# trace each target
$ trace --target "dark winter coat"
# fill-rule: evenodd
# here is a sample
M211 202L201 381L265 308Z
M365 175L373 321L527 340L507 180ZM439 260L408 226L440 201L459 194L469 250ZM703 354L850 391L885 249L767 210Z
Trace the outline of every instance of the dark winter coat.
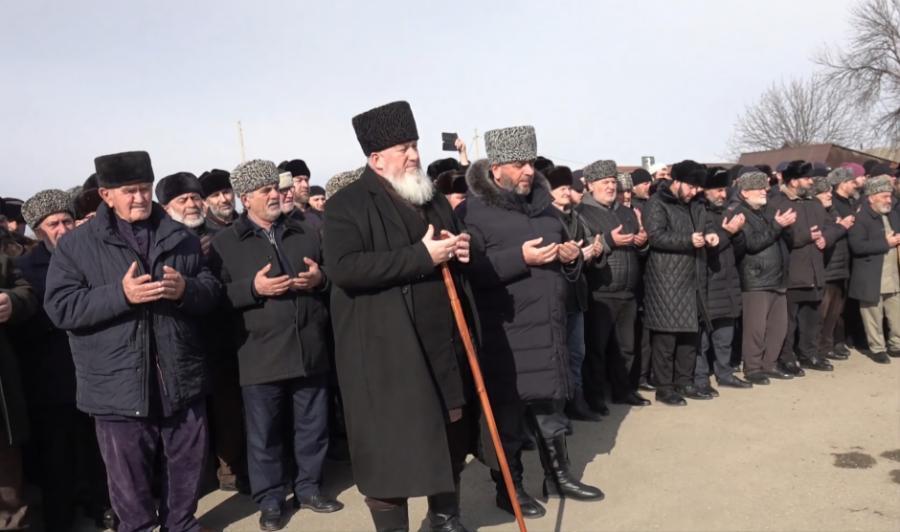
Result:
M709 321L728 318L734 319L740 317L742 309L741 288L740 276L738 272L733 241L737 235L732 235L721 226L725 217L725 207L716 207L704 198L698 201L704 206L710 225L715 231L719 238L719 246L706 248L706 269L702 289L702 293Z
M138 262L138 275L147 273L139 256L118 232L115 213L102 203L93 219L61 238L52 258L47 276L44 307L54 326L68 331L76 372L76 402L79 409L89 414L143 417L148 415L151 385L155 386L156 375L161 374L162 389L174 411L190 405L205 394L205 350L197 324L219 301L221 286L205 265L198 239L155 204L149 221L155 229L149 255L149 272L154 279L162 279L164 264L182 273L186 285L182 301L161 300L139 306L127 302L122 286L122 279L133 262ZM153 345L157 367L151 367Z
M615 202L612 207L603 206L586 193L579 208L580 213L594 234L602 234L605 262L587 265L585 269L593 299L606 298L630 298L635 296L641 282L641 255L646 253L648 244L639 249L633 244L619 247L615 245L610 233L621 224L623 233L637 233L641 227L633 209L625 207Z
M563 212L555 208L551 211L560 218L566 230L566 240L582 241L584 246L590 244L594 238L594 234L589 228L586 221L577 210ZM585 273L588 268L583 268L582 272L574 282L570 283L566 303L566 308L568 314L588 311L589 288ZM592 260L590 265L600 267L605 264L606 255L604 254Z
M53 325L43 308L40 308L36 315L16 329L14 337L16 348L22 359L22 372L28 395L29 406L66 404L75 405L75 369L67 333ZM39 301L44 299L46 278L52 255L43 242L26 254L16 259L16 264L33 289Z
M267 263L273 265L267 277L292 276L309 270L303 258L309 258L322 266L321 248L318 232L293 217L283 215L273 226L276 243L274 247L264 232L250 220L245 212L229 227L217 233L212 242L209 260L210 269L223 285L229 321L225 326L231 332L239 363L240 382L242 386L267 383L293 378L319 375L328 371L327 336L329 318L325 302L325 282L312 292L290 291L278 297L259 296L253 288L255 276Z
M561 222L552 212L550 188L546 180L539 172L534 177L531 194L524 196L501 189L493 182L488 161L482 160L473 163L467 174L469 197L460 215L472 237L471 279L476 288L475 298L482 325L483 339L481 348L483 369L490 393L497 401L514 400L516 394L523 400L560 400L568 397L568 359L565 304L567 284L580 275L582 263L580 258L573 264L564 266L557 261L541 266L529 266L525 262L521 246L528 240L542 238L541 246L565 241L568 236Z
M692 244L692 233L698 232L706 234L711 231L704 208L696 201L686 204L676 197L671 189L672 181L659 183L656 193L650 198L642 215L644 227L648 234L650 250L644 277L645 289L644 303L645 313L644 325L651 330L663 332L698 332L701 309L699 298L700 281L705 269L705 248L694 248Z
M850 263L851 259L848 238L848 230L841 225L833 222L841 216L838 210L833 206L827 210L828 222L823 232L827 243L823 258L825 266L825 282L843 282L850 278Z
M0 441L2 446L19 446L27 440L29 435L29 426L26 399L17 356L9 339L10 330L24 323L39 309L39 303L31 287L14 265L11 259L5 255L0 254L0 292L9 296L12 308L10 319L5 323L0 324Z
M796 222L781 232L789 251L789 272L787 289L824 289L825 276L823 251L818 249L810 234L812 227L816 226L825 233L825 227L829 222L829 218L822 204L814 198L799 198L791 194L788 189L783 188L782 193L775 196L768 204L767 209L771 217L778 211L785 212L789 209L794 209L797 215Z
M762 291L776 291L785 292L787 283L789 258L786 242L781 238L782 229L770 216L766 208L754 209L737 195L727 208L729 219L741 213L745 216L745 224L733 240L742 290L743 292Z
M890 249L886 239L884 224L881 215L873 210L868 201L864 199L856 216L855 224L851 228L849 232L849 245L852 255L851 275L848 296L866 304L876 304L880 299L881 280L884 261L884 256ZM891 228L896 232L900 231L900 215L895 208L887 215Z
M423 496L454 490L446 431L448 411L443 391L463 387L467 374L464 364L433 368L417 331L413 290L437 271L421 239L413 240L383 180L368 166L359 179L329 198L324 225L324 261L332 283L331 306L335 336L335 357L337 374L343 400L354 478L363 495L380 498ZM444 195L438 194L423 208L442 220L441 225L456 235L461 229ZM457 291L471 319L471 293L463 276L455 275Z

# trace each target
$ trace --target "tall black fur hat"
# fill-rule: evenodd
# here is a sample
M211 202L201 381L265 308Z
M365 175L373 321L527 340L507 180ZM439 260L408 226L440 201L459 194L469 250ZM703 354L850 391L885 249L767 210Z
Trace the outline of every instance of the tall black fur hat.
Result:
M203 197L203 189L199 180L194 174L187 172L179 172L165 177L158 182L155 189L156 195L160 204L165 205L177 197L184 194L192 192L197 194Z
M704 166L692 160L685 160L678 163L673 164L671 170L671 176L673 180L682 182L690 185L703 187L707 173Z
M396 101L369 110L353 117L352 122L357 138L366 156L393 146L419 139L416 123L410 105L404 101Z
M204 199L216 192L221 190L232 189L229 172L219 169L213 169L202 173L199 179L202 189L202 196Z
M458 170L462 167L457 159L451 157L436 160L427 166L426 174L433 180L435 180L443 173L450 170Z
M141 183L153 183L154 177L150 157L146 151L132 151L100 156L94 159L98 185L102 188L115 188L130 184Z
M572 170L567 166L555 166L548 171L545 175L550 185L551 190L564 186L572 186L574 180Z
M555 165L553 161L545 157L541 156L537 156L533 162L533 166L535 170L540 172L546 176L548 175L549 171L553 169Z

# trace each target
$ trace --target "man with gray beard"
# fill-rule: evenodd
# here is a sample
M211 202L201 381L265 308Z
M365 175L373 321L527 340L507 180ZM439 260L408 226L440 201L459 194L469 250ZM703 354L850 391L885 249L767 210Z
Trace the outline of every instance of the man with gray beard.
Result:
M237 218L235 207L235 198L230 179L229 172L219 169L212 169L202 174L199 178L202 189L202 195L206 208L206 227L212 234L232 224Z
M435 192L432 182L421 170L415 119L408 103L399 100L354 116L352 123L367 163L361 175L329 199L324 222L324 255L326 268L332 282L331 305L335 335L335 363L342 396L354 478L369 507L376 530L409 530L407 498L427 495L431 530L446 532L465 531L459 520L459 479L472 443L478 407L440 266L448 262L463 305L472 318L471 293L460 268L469 261L469 236L463 232L444 195Z

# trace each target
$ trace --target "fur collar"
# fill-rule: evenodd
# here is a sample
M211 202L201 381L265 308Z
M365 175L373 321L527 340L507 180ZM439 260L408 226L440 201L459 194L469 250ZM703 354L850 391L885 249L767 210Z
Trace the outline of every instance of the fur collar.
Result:
M552 203L552 199L548 181L540 172L535 172L531 193L526 196L518 195L513 192L502 189L496 185L490 172L491 165L487 159L482 159L473 163L467 171L466 179L470 194L481 199L486 205L514 211L519 211L531 217L537 216L546 210Z

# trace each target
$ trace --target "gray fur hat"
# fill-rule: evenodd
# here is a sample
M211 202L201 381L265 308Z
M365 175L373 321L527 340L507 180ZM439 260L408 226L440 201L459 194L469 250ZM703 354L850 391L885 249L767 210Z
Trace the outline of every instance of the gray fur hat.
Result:
M754 170L745 173L737 177L734 181L733 185L735 189L740 191L768 189L769 187L769 180L767 175L763 172Z
M520 161L531 161L537 158L536 136L534 126L518 126L487 131L484 136L485 147L488 159L491 164L502 164Z
M630 174L626 173L619 173L617 176L617 192L632 191L633 189L633 182Z
M831 190L832 187L827 177L815 177L811 188L811 192L814 196Z
M270 161L258 159L254 159L241 163L232 171L230 178L234 193L239 196L256 190L262 187L270 185L277 187L279 183L279 171L274 163Z
M865 195L871 195L884 192L893 192L893 186L890 177L886 174L882 174L868 179L864 186L864 191Z
M358 180L365 169L365 166L356 169L339 173L330 178L327 182L325 188L325 192L326 200L331 198L335 194L348 185Z
M614 160L598 160L584 167L583 172L584 180L589 183L595 181L611 177L617 178L618 174L617 165Z
M61 190L55 189L41 190L23 203L21 210L27 225L35 230L45 218L52 214L64 212L69 214L74 218L70 194Z
M828 174L827 178L829 182L833 187L841 183L854 179L853 171L850 168L840 167L833 170Z

